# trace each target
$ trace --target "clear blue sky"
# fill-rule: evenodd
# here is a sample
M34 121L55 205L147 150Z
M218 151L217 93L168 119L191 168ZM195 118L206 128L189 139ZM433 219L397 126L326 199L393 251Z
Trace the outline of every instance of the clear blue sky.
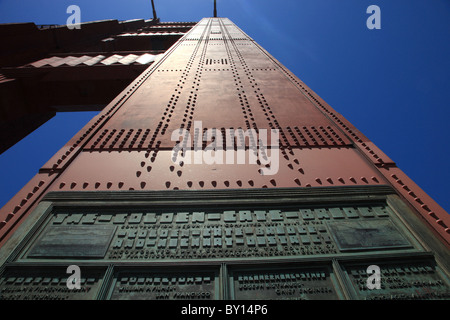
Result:
M279 60L334 108L342 114L389 156L408 175L443 207L450 212L450 196L449 192L450 172L449 129L450 109L450 1L443 0L218 0L218 16L228 17ZM87 122L92 114L62 114L34 134L39 137L27 139L0 156L0 207L23 186L60 147ZM0 0L0 23L15 22L34 22L38 24L65 24L67 17L66 8L72 4L80 5L82 22L105 19L119 19L152 18L151 0ZM212 14L213 0L154 0L161 21L197 21ZM381 30L369 30L366 26L367 15L366 10L369 5L378 5L381 9ZM30 158L30 153L22 154L26 149L25 142L38 149L45 147L45 151ZM47 137L50 126L58 129L58 135ZM12 179L18 172L23 180Z

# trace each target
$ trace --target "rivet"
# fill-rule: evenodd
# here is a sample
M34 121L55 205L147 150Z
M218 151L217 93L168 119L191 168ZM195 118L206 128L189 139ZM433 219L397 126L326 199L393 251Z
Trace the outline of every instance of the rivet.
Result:
M444 220L439 219L435 221L437 222L435 223L437 223L442 226L445 227L447 227L443 221Z
M427 214L430 216L435 219L439 219L438 218L435 214L435 213L431 211Z

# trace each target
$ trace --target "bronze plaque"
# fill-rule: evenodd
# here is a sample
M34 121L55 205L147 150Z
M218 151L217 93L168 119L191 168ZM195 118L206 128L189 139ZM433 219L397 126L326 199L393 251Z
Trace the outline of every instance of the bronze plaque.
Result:
M81 266L80 285L80 289L69 289L67 285L67 280L71 275L66 272L66 267L57 267L53 266L49 267L34 266L32 267L21 267L7 268L0 278L0 300L91 300L96 299L102 285L105 269L97 268L90 268Z
M113 282L110 294L108 299L115 300L215 300L220 299L218 271L182 271L177 272L157 271L144 271L140 272L135 269L132 271L122 271L117 273Z
M335 285L334 276L330 268L326 266L308 268L293 268L285 269L281 268L242 270L236 270L231 273L230 284L231 286L232 298L238 300L335 300L340 298L339 293Z
M78 226L52 226L48 228L31 250L27 257L34 258L43 257L47 258L56 257L61 258L65 257L70 258L103 258L107 251L116 227L112 225L94 225Z
M380 213L387 214L387 210L383 207L366 206L350 207L302 207L290 206L286 207L259 208L258 210L224 208L217 210L200 209L179 211L174 208L167 210L144 210L140 208L131 208L117 212L99 208L85 209L82 214L75 210L68 212L55 212L42 236L38 238L27 257L70 257L97 258L115 261L124 260L211 259L219 258L226 259L265 258L285 256L305 256L335 254L343 251L357 250L401 248L410 246L406 239L401 235L389 219L374 216L377 208Z
M344 221L335 221L328 223L328 225L340 251L363 250L370 250L396 248L402 248L411 246L401 233L393 224L389 219L380 219L378 220L366 220Z
M450 299L450 294L449 279L445 275L436 265L432 260L423 260L400 261L374 261L362 263L352 263L344 264L344 270L351 285L350 289L354 299L373 300L405 300ZM371 265L380 267L380 287L370 289L367 283L371 281L370 276L373 277L373 273L368 274L367 269Z

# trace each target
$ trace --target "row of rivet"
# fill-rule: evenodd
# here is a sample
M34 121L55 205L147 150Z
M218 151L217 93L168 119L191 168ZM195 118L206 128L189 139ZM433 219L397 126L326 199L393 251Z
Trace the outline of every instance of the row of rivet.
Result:
M283 130L280 126L276 118L259 87L254 77L251 72L251 70L248 66L243 55L240 51L235 42L231 41L245 74L248 78L250 84L254 90L257 99L265 115L270 127L273 129L279 129L280 134L282 139L285 143L285 145L280 145L280 148L285 158L289 161L289 157L284 149L285 146L292 155L293 153L288 142L288 140ZM254 121L253 115L251 113L251 120ZM240 87L245 94L245 92L242 86ZM247 120L246 119L247 126L250 127ZM254 124L255 128L256 126L255 122Z
M180 130L186 128L186 133L190 131L192 125L195 108L197 101L197 93L201 78L204 64L205 64L206 58L207 40L206 43L199 42L193 51L180 80L175 90L177 95L172 97L168 107L170 110L166 109L167 112L173 113L176 104L183 88L193 67L196 58L200 49L203 44L202 52L199 58L199 62L196 69L189 97L186 106ZM208 26L203 30L202 39L207 34ZM187 139L186 136L183 140L183 147L186 148ZM168 125L167 123L160 134L164 134ZM183 171L179 170L177 172L178 177L180 177ZM175 154L172 159L174 163L177 160ZM141 181L141 187L146 185L145 181ZM167 116L165 112L163 116ZM167 115L170 117L171 114Z
M434 219L437 224L444 228L445 232L450 234L450 229L426 204L406 185L404 183L397 175L393 174L391 174L391 176L396 182L398 184L406 191L411 198L421 206L421 208L427 211L428 215Z
M241 106L242 111L247 129L253 129L257 131L259 130L254 117L252 108L248 100L246 92L242 83L241 76L237 67L231 48L237 56L240 64L243 67L245 75L249 78L247 79L254 89L256 84L250 73L249 69L233 38L230 34L229 30L224 26L222 21L221 28L223 33L228 35L228 38L231 39L224 42L231 68L233 77ZM256 146L256 141L257 137L249 136L251 146ZM258 169L259 173L262 174L262 170ZM244 145L243 141L241 141L241 145ZM257 152L254 147L253 152ZM257 88L258 92L261 89ZM268 116L267 112L265 116ZM270 118L268 118L268 119L270 123ZM269 110L270 114L272 112Z
M2 229L7 223L9 221L21 210L24 206L39 190L45 183L45 181L41 179L38 184L33 187L32 191L29 192L26 197L22 199L20 203L14 207L13 211L8 213L4 221L0 222L0 229Z
M25 205L36 193L45 183L42 179L37 185L33 187L32 191L29 192L26 197L22 199L20 203L14 207L13 211L7 214L7 216L4 221L0 222L0 229L4 227L8 221L10 221ZM71 153L88 135L105 117L105 115L101 115L97 120L87 131L83 133L73 145L57 160L55 164L53 164L52 169L56 169Z
M188 135L192 126L193 119L195 108L197 101L197 93L202 73L203 66L205 59L207 43L203 44L202 53L199 59L199 63L196 70L192 86L182 121L183 122L180 127L180 130L186 128L185 134ZM185 80L187 80L187 76L189 72L192 67L198 52L201 46L199 43L191 56L187 66ZM187 149L187 135L183 139L183 149ZM176 162L176 156L171 157L173 162ZM207 31L207 28L204 29L204 35Z
M329 177L323 180L320 178L315 178L315 182L320 185L324 185L325 181L330 185L334 185L334 181ZM78 183L74 181L69 184L62 182L59 185L59 189L63 189L67 186L72 190L76 188ZM175 166L171 165L170 168L170 172L175 172L179 177L182 175L182 171L180 170L175 171ZM205 188L205 181L201 180L197 182L200 188ZM231 182L226 179L222 184L226 187L231 187ZM114 183L110 181L106 183L106 187L108 190L112 188ZM239 187L243 187L244 184L242 180L237 180L235 184ZM277 186L276 179L270 179L269 182L273 187ZM98 181L94 183L94 189L99 189L102 183ZM187 181L186 183L187 187L191 188L195 185L193 181ZM84 189L88 188L90 184L89 182L85 182L81 185L83 190ZM214 180L210 182L212 187L215 188L218 186L218 182ZM118 189L122 189L125 183L121 181L117 183ZM254 187L255 185L254 181L250 179L247 182L250 187ZM359 182L353 177L348 178L353 184L357 184ZM365 177L361 177L360 180L367 184L369 183L369 179ZM168 190L172 185L171 181L166 181L165 185ZM336 178L340 183L345 184L345 180L341 177ZM371 180L379 184L379 181L376 177L372 176ZM143 190L146 185L146 182L142 181L140 185ZM294 181L299 185L301 185L300 181L297 177ZM147 171L150 172L152 168L151 166L147 166ZM141 173L139 170L136 177L140 177ZM310 182L304 186L307 187L311 187ZM145 167L145 161L140 165ZM267 185L263 185L262 188L267 188Z

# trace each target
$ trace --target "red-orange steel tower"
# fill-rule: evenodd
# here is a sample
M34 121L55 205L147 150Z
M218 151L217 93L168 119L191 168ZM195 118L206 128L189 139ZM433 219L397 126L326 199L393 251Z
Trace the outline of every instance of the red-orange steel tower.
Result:
M4 252L13 254L1 261L17 266L45 261L48 268L61 265L61 257L81 266L88 259L98 262L97 286L102 298L122 298L114 285L126 278L123 274L137 272L134 262L138 261L154 268L184 266L187 272L204 272L216 280L208 298L251 298L243 286L251 275L253 283L262 283L276 271L262 268L264 264L277 266L277 270L288 270L282 276L295 274L322 275L316 279L324 289L315 293L318 298L385 298L400 295L421 297L415 288L386 288L366 292L361 283L361 271L372 265L380 265L386 277L389 270L405 282L417 277L436 282L432 289L436 298L448 297L450 216L398 168L396 164L358 130L266 51L227 18L204 18L194 26L150 65L40 169L39 173L0 211L0 237ZM254 291L255 296L264 298L290 296L312 298L315 294L306 292L273 292L266 288ZM110 43L125 47L139 37L137 32L121 33ZM173 152L185 147L185 159L180 162L181 153ZM142 52L128 58L134 61L146 55ZM180 290L172 298L183 298L186 291ZM106 267L119 261L128 267ZM109 56L117 64L125 57ZM419 277L413 270L428 270ZM92 248L80 238L95 242ZM245 156L240 163L237 158L240 151ZM265 132L269 142L262 146ZM71 249L81 242L77 252ZM11 272L5 264L5 275ZM208 152L214 146L216 154Z

